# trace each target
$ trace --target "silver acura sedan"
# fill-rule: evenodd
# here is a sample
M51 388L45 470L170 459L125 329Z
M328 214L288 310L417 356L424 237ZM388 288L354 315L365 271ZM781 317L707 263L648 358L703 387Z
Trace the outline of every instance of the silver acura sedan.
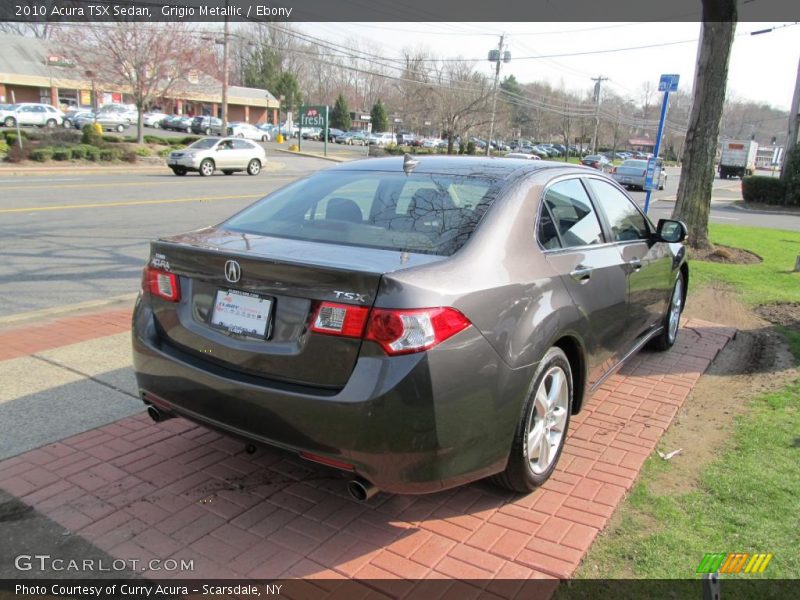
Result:
M217 170L222 171L226 176L238 171L245 171L250 175L258 175L267 160L264 148L250 141L238 138L202 138L184 149L171 152L167 158L167 165L171 168L175 175L183 176L189 171L197 171L202 176L210 176Z

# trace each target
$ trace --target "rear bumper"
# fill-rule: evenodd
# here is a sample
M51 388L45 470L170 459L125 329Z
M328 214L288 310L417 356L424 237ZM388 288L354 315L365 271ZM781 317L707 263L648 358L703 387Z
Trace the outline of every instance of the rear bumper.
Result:
M160 407L191 420L246 439L296 452L306 451L353 464L357 473L373 483L380 489L392 493L428 493L455 486L499 472L505 467L528 383L530 368L510 370L476 329L469 328L429 352L388 358L372 343L365 343L348 383L339 392L279 383L243 375L183 353L159 338L150 308L140 300L135 309L133 327L133 362L140 393L158 396Z

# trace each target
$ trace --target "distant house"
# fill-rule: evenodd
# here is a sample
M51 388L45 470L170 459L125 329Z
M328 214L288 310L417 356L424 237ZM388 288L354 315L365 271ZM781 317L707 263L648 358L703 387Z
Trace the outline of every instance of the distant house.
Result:
M57 47L49 41L9 34L0 33L0 103L23 102L42 102L66 109L70 107L92 108L92 82L80 66L60 55ZM167 96L153 103L166 113L193 115L221 115L222 83L205 73L191 72L186 79ZM278 122L279 101L267 90L235 86L228 86L228 120L252 123ZM128 91L97 80L95 84L98 105L132 103L132 98Z

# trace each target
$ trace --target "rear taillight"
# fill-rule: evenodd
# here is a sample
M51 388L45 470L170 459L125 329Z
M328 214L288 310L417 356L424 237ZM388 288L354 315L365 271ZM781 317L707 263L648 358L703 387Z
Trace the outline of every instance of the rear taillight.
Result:
M346 337L361 338L378 343L388 355L395 355L413 353L430 349L471 325L470 321L460 312L452 308L444 307L420 309L370 309L366 307L326 302L321 302L313 314L310 330L317 333Z
M153 295L172 302L178 302L180 299L180 288L178 276L176 274L149 267L144 268L142 285L143 289Z
M310 329L315 332L325 334L361 338L369 312L369 307L323 302L317 308L313 317Z
M377 342L388 355L406 354L428 350L471 325L470 321L460 312L452 308L433 308L408 310L400 309L372 309L364 339Z

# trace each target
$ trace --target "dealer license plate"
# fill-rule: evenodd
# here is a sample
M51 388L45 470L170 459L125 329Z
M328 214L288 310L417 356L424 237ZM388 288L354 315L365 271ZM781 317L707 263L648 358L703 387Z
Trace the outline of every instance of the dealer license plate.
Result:
M213 313L211 319L211 324L225 329L232 333L262 338L266 337L271 310L272 300L255 294L243 291L222 289L217 291Z

